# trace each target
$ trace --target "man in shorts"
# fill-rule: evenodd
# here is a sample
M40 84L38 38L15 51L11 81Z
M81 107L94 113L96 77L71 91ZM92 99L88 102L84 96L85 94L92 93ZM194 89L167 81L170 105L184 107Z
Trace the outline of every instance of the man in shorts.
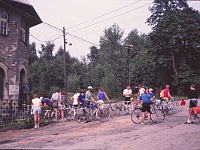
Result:
M61 97L61 92L59 88L57 88L55 93L52 94L51 101L53 102L55 100L59 101L58 102L58 106L56 107L54 107L55 115L55 119L57 123L58 121L58 112L59 110L61 114L61 118L63 122L64 120L64 111L62 103L63 103Z
M123 92L124 100L124 107L126 107L126 109L129 109L131 102L130 97L131 99L132 93L132 91L130 86L128 86L130 85L126 86L126 90L125 88ZM129 113L128 111L127 114Z
M90 103L93 101L95 103L97 103L92 96L92 93L91 92L93 88L91 87L93 86L89 86L87 89L86 93L85 94L85 102L84 102L86 107L88 107L89 109L89 113L91 110L90 111L91 107L90 109ZM89 114L88 118L89 116L88 121L91 121L90 117L91 118L90 114L91 116L90 112Z
M196 87L193 83L192 85L191 83L189 93L188 92L189 105L188 114L188 118L187 122L184 123L187 124L191 124L189 123L194 124L194 118L191 123L190 121L192 113L194 107L197 107L198 100L198 96L199 94L197 90L196 91Z
M97 97L98 101L96 101L100 104L100 108L103 109L104 107L104 99L106 98L108 102L111 102L108 97L105 91L104 92L102 88L99 88L99 90L97 94Z
M141 124L144 124L145 112L147 112L148 118L148 124L150 124L150 108L151 106L150 105L152 104L152 100L151 102L150 97L147 93L147 91L143 91L145 92L139 96L139 100L141 100L142 106L142 120Z

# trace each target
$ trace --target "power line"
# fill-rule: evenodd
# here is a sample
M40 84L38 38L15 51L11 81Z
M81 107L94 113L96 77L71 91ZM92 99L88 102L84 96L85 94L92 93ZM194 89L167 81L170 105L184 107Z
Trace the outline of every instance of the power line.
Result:
M89 41L79 37L69 33L67 33L68 35L75 38L85 42L91 44L95 46L100 46L97 44L93 43Z
M148 5L152 3L149 3L144 5L133 9L120 14L98 22L92 24L78 29L73 31L69 33L66 33L70 36L74 38L76 38L87 43L89 43L93 45L98 45L96 44L95 44L89 41L84 39L70 33L76 32L76 31L84 29L95 25L106 21L120 16L135 10L139 9ZM96 17L87 21L80 23L71 27L67 28L68 29L78 26L82 24L84 24L88 22L102 17L112 13L120 10L127 7L137 3L141 1L140 0L136 2L130 4L117 9L112 11ZM62 29L60 29L48 23L44 22L43 23L43 24L54 29L59 30L57 31L62 31ZM46 42L48 41L44 41L40 40L34 36L32 35L34 38L41 42ZM53 40L54 41L55 41L61 37L61 36L58 37Z
M129 20L122 22L118 23L118 25L126 23L131 22L135 20L137 20L148 16L149 15L146 15L142 16ZM82 34L80 35L85 35L96 32L101 30L103 29L100 29L93 31Z
M64 35L61 35L59 36L53 40L51 41L53 42L57 40L58 39Z
M141 1L142 0L139 0L135 2L122 7L117 9L104 14L96 17L92 19L86 21L78 24L70 27L68 28L67 29L67 30L81 25L89 22L97 19L103 17L112 13L120 10L132 5L137 3Z
M62 32L62 29L56 27L48 23L44 22L41 22L52 28Z
M32 34L28 34L31 36L35 39L38 40L38 41L43 43L47 41L43 41L39 39Z
M138 9L142 8L148 5L152 4L153 3L150 3L143 5L139 7L133 9L120 14L109 18L98 22L92 24L81 28L75 30L70 32L71 33L84 29L95 25L106 21L120 16L128 13L132 11L134 11Z

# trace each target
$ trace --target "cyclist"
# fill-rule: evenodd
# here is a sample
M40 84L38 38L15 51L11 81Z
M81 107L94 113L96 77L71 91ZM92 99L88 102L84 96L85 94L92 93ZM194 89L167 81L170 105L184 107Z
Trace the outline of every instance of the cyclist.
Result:
M92 100L94 103L97 103L93 97L92 96L91 92L93 88L91 87L93 86L88 86L85 96L85 103L84 101L86 108L87 106L89 108L89 112L92 112L91 111L90 104ZM89 113L88 120L89 121L91 121L90 117L91 118L90 114L91 115L90 113Z
M130 97L131 99L132 93L132 91L130 86L129 85L125 87L127 88L123 90L124 102L124 107L126 107L126 109L129 109L131 102ZM129 113L128 111L127 114Z
M79 91L71 97L70 96L70 100L73 100L73 106L77 107L78 105L79 100L78 99L79 94L80 96L80 91Z
M64 120L64 111L62 103L61 94L60 90L61 89L57 88L55 93L52 94L51 101L53 102L55 100L59 101L58 102L58 106L54 107L55 115L55 119L57 123L58 121L58 110L59 110L61 114L61 118L63 122Z
M98 101L96 102L100 104L100 108L103 109L104 107L104 102L105 96L108 102L111 102L108 97L106 93L107 92L104 92L102 88L99 88L99 90L97 96Z
M79 92L78 101L80 107L84 107L85 95L85 94L84 90L80 90Z
M148 95L146 90L145 89L144 93L139 96L139 100L141 100L142 106L142 120L141 124L144 124L145 113L147 110L148 120L148 124L150 124L150 106L152 103L151 99L150 101L150 96Z
M153 89L151 88L149 88L149 92L148 95L149 95L152 102L154 102L155 98L155 94L153 93Z
M189 124L191 124L189 123L194 124L194 118L192 122L190 122L190 120L192 113L194 107L197 107L198 99L198 94L199 94L197 90L196 91L196 86L193 84L190 85L190 90L188 94L189 104L188 114L188 118L187 122L184 123Z
M42 103L42 108L46 108L44 109L49 110L48 113L48 118L50 118L50 113L53 107L53 105L52 101L48 98L40 97L40 99Z
M168 88L171 86L167 85L166 86L163 92L163 100L167 103L169 99L169 98L173 98L170 93L170 89Z
M41 105L41 100L39 99L37 94L34 94L34 99L32 99L32 108L34 116L34 121L35 127L33 128L39 128L40 118L41 111L41 107L42 103Z

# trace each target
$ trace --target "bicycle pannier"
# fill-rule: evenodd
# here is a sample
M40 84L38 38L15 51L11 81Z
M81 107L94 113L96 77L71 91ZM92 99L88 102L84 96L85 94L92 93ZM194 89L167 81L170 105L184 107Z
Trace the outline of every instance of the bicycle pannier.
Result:
M200 107L193 107L194 114L199 114L200 112Z

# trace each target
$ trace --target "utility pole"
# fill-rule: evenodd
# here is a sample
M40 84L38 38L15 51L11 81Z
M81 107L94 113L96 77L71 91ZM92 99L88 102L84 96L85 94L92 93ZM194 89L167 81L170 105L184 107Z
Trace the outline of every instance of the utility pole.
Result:
M63 27L63 31L64 45L64 84L65 92L67 92L67 74L66 61L66 44L65 46L66 42L65 31L65 27Z
M127 69L128 83L129 87L130 85L130 51L133 50L133 45L126 45L125 47L127 50L127 61L126 65Z
M67 72L66 59L66 44L69 44L67 45L72 46L72 43L68 43L66 40L66 38L65 34L66 36L65 27L63 27L63 32L64 46L64 84L65 92L67 92Z

